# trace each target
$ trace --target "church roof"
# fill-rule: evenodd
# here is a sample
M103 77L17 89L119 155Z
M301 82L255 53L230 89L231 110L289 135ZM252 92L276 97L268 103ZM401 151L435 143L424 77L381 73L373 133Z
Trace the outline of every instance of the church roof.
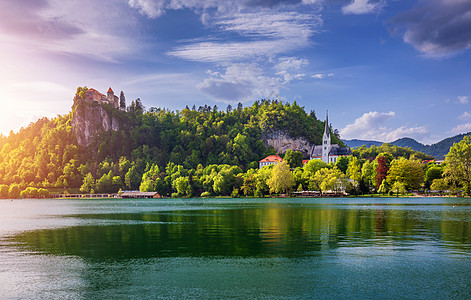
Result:
M337 144L332 144L328 156L333 156L352 155L352 151L351 151L350 147L341 147ZM315 146L314 146L312 151L311 153L311 157L322 157L322 145L317 145Z
M329 152L329 156L337 156L352 155L352 151L351 151L350 147L335 147L337 148L332 147L331 151Z
M111 87L110 87L107 92L110 93L114 93Z

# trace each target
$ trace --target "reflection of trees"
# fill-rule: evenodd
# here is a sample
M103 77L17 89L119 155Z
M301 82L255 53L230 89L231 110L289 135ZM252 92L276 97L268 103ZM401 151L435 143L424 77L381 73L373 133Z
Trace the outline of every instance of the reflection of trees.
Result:
M311 206L290 206L279 204L268 204L251 208L185 211L178 211L159 213L92 215L77 215L72 217L87 219L118 220L118 225L79 226L56 229L47 229L23 233L11 238L30 250L57 255L73 255L92 258L107 257L164 257L187 256L293 256L322 255L323 250L354 246L387 245L399 247L420 241L441 240L456 249L470 248L471 224L467 219L466 210L425 211L390 207L386 209L353 207L347 209L343 208Z

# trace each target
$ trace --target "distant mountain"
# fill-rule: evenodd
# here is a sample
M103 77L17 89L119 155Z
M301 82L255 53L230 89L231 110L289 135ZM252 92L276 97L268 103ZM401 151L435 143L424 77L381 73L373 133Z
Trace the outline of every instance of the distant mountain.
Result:
M430 155L438 159L443 159L448 152L450 148L453 144L462 140L466 135L470 135L471 133L470 131L469 133L457 135L443 140L437 143L430 145L425 145L411 138L402 138L390 143L395 146L404 147L409 147L414 150ZM353 139L351 140L342 140L346 145L352 148L361 147L363 144L367 147L374 145L378 146L383 144L383 142L364 140Z
M346 145L352 148L354 148L361 147L362 145L366 145L364 146L369 147L373 145L378 146L382 145L383 143L384 142L373 141L361 140L355 139L351 139L353 140L342 140Z

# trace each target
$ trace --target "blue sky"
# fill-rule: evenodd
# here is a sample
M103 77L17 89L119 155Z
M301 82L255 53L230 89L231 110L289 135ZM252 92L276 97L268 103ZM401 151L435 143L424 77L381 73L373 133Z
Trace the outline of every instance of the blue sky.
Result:
M123 89L128 103L139 97L146 107L164 107L179 111L187 105L216 105L224 110L228 104L241 102L248 105L262 98L296 101L308 111L315 110L321 120L328 109L331 124L340 131L341 137L388 141L403 137L411 137L428 144L456 134L471 131L471 0L255 0L224 1L220 0L89 0L73 1L51 0L3 0L0 4L0 94L0 133L7 134L42 116L52 117L69 112L76 87L85 85L105 92L111 86L117 94Z

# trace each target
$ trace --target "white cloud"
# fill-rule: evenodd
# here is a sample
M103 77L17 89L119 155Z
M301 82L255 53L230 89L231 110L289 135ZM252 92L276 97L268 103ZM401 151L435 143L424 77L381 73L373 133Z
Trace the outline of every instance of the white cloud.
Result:
M343 7L342 6L342 10L343 14L367 14L376 12L381 9L384 5L383 1L373 3L371 3L375 1L367 0L353 0L351 3Z
M137 49L134 36L129 33L135 21L132 17L128 6L111 1L95 1L91 0L75 1L47 0L39 0L26 4L22 1L12 1L0 2L0 41L4 44L15 45L19 51L25 51L45 53L54 53L80 55L106 61L116 61L118 57L134 53Z
M471 119L471 113L465 111L464 113L463 111L463 115L462 113L458 118L463 121Z
M250 59L257 57L268 58L307 46L310 42L309 39L311 35L315 33L315 29L322 23L320 18L316 15L291 12L275 12L274 11L259 13L239 13L219 18L211 25L221 30L239 33L244 40L239 42L203 42L191 43L187 45L179 46L166 54L188 60L207 62L214 62L225 63ZM306 63L301 60L296 63Z
M457 103L462 104L468 104L469 102L469 98L466 96L458 96L457 99Z
M328 77L332 77L335 75L332 73L325 74L321 73L319 73L311 75L311 78L318 79L324 79Z
M299 70L303 67L307 66L309 63L308 59L293 57L280 57L279 59L278 57L278 62L274 67L274 69L280 71L295 70Z
M198 85L198 89L202 92L219 101L227 102L252 101L261 98L271 98L276 97L279 93L280 88L283 84L279 78L266 76L263 74L263 70L254 64L239 63L241 64L234 64L226 68L224 74L217 72L207 72L211 76Z
M153 0L129 0L128 2L129 6L138 9L141 14L146 15L150 18L155 18L159 17L164 14L165 10L165 2L167 1L162 0L157 1Z
M386 122L395 116L395 112L391 111L386 113L384 112L374 112L365 113L360 117L355 120L353 124L348 125L340 131L341 137L347 139L355 139L376 140L386 142L391 142L400 138L406 137L419 138L426 136L428 134L427 129L423 126L409 128L405 126L393 129L386 126Z
M466 133L471 132L471 123L464 123L466 124L461 124L451 129L451 133L456 134Z

